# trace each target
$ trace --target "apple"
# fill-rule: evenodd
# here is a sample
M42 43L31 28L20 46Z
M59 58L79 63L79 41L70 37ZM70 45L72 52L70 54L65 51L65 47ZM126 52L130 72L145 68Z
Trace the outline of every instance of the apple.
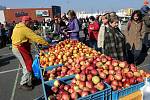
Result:
M61 84L59 88L60 89L64 89L64 84Z
M70 93L73 93L74 91L78 91L73 89L73 88L71 88L67 91Z
M111 85L118 86L118 81L117 80L114 80L110 83L113 84Z
M119 67L124 68L125 68L125 67L127 63L128 62L122 61L120 62L119 63Z
M69 85L65 85L64 88L64 90L68 91L70 88L70 86Z
M109 84L110 84L110 80L107 78L103 80L105 81L104 82L108 83Z
M107 76L109 74L108 70L103 70L103 71Z
M114 78L119 81L122 80L122 75L121 74L117 74L113 76L115 77Z
M53 86L51 89L55 94L58 90L58 88Z
M98 91L94 86L91 90L90 88L90 92L93 94L97 92Z
M72 94L71 92L71 99L76 100L78 97L78 93L77 92L73 92Z
M91 74L95 76L99 73L96 71L98 70L94 69L92 71L91 69Z
M57 87L59 87L60 86L60 82L57 80L54 81L54 86Z
M81 93L81 97L84 97L88 95L89 93L86 91L84 91Z
M104 83L101 82L99 83L94 87L97 88L99 90L104 90L105 86L104 87Z
M107 62L107 58L103 56L102 58L101 56L101 60L104 64L105 63Z
M109 70L109 74L112 75L116 74L115 73L115 71L113 70Z
M104 72L100 72L102 73L99 73L100 78L105 79L106 78L106 74Z
M108 69L108 65L105 64L105 65L100 66L104 69Z
M86 86L85 82L81 81L79 83L79 88L82 89Z
M98 67L100 67L104 64L103 63L99 61L99 62L96 63L97 68Z
M70 96L67 92L63 92L65 93L62 93L62 100L70 100Z
M79 90L79 86L76 85L73 87L74 91L78 91Z
M108 68L109 70L113 70L115 68L111 65L109 65Z
M133 76L133 74L130 70L127 74L126 72L126 75L128 78L132 78Z
M113 85L111 85L113 91L117 90L117 87Z
M107 61L105 64L109 66L110 64L111 66L111 61Z
M108 75L108 80L113 81L114 80L114 76L112 75Z
M86 78L85 74L80 74L80 79L81 81L85 81L86 79Z
M129 72L129 68L125 68L123 69L122 70L123 73L128 73Z
M133 72L134 76L136 77L140 77L141 76L140 72Z
M86 87L91 88L89 89L93 88L93 84L92 81L86 81Z
M112 60L112 65L115 66L113 67L118 66L118 61L116 60Z
M91 89L87 87L83 87L83 91L85 91L89 92L90 90Z
M97 76L93 76L92 78L92 82L95 84L99 83L100 82L100 78Z
M143 82L145 80L141 77L139 77L135 80L137 80L137 82Z
M87 76L87 80L90 81L92 81L92 74L88 74Z

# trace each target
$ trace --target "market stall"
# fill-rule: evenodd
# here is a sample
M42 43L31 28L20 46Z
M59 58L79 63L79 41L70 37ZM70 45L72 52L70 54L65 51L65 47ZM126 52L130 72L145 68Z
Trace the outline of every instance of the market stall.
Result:
M60 42L54 46L48 49L42 50L40 51L33 64L33 66L34 70L36 65L38 69L34 72L36 76L42 80L43 92L43 93L45 100L77 100L75 99L82 100L119 100L119 99L123 100L125 97L130 95L140 90L140 88L144 86L144 80L145 78L150 76L150 74L145 72L142 70L138 70L136 66L133 64L129 64L125 61L119 61L100 53L93 49L78 41L72 40L65 40ZM132 100L136 100L135 98L132 98Z

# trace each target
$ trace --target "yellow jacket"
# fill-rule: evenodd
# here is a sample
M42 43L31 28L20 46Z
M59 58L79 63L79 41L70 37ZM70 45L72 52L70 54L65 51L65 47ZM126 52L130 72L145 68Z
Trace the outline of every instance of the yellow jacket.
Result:
M47 43L43 38L39 36L35 33L29 28L24 25L26 24L20 23L18 25L17 23L13 31L12 38L11 36L12 42L12 46L13 48L17 46L15 45L19 45L25 42L30 41L30 40L43 45L48 45L48 41Z

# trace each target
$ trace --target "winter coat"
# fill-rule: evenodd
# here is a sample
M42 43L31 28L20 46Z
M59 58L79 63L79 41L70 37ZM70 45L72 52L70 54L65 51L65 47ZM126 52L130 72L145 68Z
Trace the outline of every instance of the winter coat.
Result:
M124 60L124 50L125 36L117 29L106 28L106 31L104 35L105 35L104 46L104 54L105 54L112 57L113 58L114 58L118 60Z
M127 43L130 45L130 49L139 50L141 50L142 46L142 41L144 37L144 25L143 21L136 23L135 21L131 21L127 23L127 28L125 30L124 35L125 33ZM130 26L129 24L130 22Z
M99 28L99 23L96 21L92 22L94 23L89 24L88 29L89 36L90 40L97 40L98 36Z

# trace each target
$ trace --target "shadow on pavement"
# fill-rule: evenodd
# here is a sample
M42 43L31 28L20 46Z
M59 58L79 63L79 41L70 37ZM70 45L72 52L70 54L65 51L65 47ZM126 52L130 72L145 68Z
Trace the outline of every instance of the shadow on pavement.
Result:
M15 56L9 56L11 57L2 58L0 57L1 58L0 61L0 67L6 65L10 63L10 60L12 60L16 58Z
M145 59L148 55L148 53L149 47L143 46L141 53L138 59L137 60L136 65L138 65L142 64L145 60Z

